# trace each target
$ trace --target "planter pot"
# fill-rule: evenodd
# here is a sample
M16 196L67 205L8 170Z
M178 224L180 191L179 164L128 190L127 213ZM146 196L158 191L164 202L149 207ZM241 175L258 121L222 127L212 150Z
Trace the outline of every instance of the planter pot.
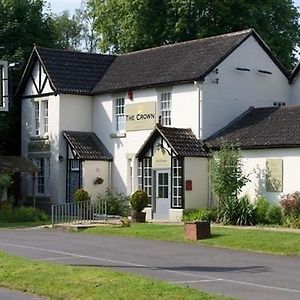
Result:
M138 223L145 223L146 218L146 214L145 212L141 212L133 211L132 214L132 221Z
M211 233L210 232L210 222L208 221L199 221L195 222L188 222L184 223L184 238L187 240L195 240L204 239L210 237Z

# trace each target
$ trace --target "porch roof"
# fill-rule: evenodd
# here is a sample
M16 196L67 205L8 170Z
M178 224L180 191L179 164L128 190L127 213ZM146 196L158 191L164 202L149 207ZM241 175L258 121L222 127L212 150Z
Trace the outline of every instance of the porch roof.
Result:
M0 156L0 171L18 172L37 173L39 169L30 161L27 158L18 156Z
M76 153L76 158L84 160L97 160L110 161L113 159L112 156L102 142L94 132L90 132L68 131L64 131L63 134L72 150Z
M159 124L157 124L155 128L150 135L138 152L136 156L141 159L151 148L156 139L161 136L165 140L168 145L173 151L176 156L183 157L204 157L208 156L207 152L202 141L196 138L193 132L190 128L183 128L165 127Z

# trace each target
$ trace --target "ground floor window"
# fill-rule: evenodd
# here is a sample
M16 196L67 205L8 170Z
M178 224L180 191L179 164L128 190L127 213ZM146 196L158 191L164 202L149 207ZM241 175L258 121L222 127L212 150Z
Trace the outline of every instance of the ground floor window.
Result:
M49 193L50 172L50 159L48 158L33 158L33 163L37 166L39 170L37 174L36 183L35 185L36 193L40 195L44 195Z
M177 158L173 158L173 192L172 203L172 207L180 208L182 207L183 189L183 165L182 160Z

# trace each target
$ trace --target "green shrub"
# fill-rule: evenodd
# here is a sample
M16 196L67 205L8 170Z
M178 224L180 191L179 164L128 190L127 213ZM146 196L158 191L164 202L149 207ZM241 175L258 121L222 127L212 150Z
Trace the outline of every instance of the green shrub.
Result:
M77 190L76 190L74 194L74 198L77 203L81 202L85 202L90 200L90 196L89 196L88 192L81 188Z
M279 206L273 204L273 205L271 204L267 214L267 220L268 224L277 225L281 225L283 220L283 218L281 210Z
M283 225L284 227L300 229L300 217L292 216L285 216L283 220Z
M268 221L267 220L268 212L270 208L270 204L267 199L263 196L262 196L258 198L255 203L256 217L258 225L259 224L267 224Z
M212 221L210 222L216 221L217 217L217 210L215 209L199 208L201 209L188 210L184 211L182 220L185 222L200 221Z
M140 212L147 206L148 202L148 196L146 192L142 190L137 190L137 191L133 193L130 199L130 203L134 211L139 212Z
M13 208L11 204L9 203L5 203L5 204L1 206L0 213L0 221L3 222L13 223L14 222L32 222L43 221L47 221L48 219L47 215L43 211L33 207L26 207L22 206L18 208Z
M97 201L100 205L100 202L106 201L107 210L107 214L110 215L117 215L125 217L127 217L130 213L129 197L128 197L123 194L119 193L115 193L111 190L107 190L105 196L103 197L99 196L97 197Z
M224 223L226 225L236 225L239 215L239 206L238 199L231 197L233 198L226 199L226 201L224 201L222 206L220 207L219 216L220 221Z

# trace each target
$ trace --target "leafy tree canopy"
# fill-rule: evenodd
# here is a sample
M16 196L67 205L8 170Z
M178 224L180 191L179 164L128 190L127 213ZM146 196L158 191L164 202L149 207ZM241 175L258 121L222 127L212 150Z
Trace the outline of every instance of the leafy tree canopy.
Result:
M43 12L44 4L45 4L43 0L2 0L0 3L0 58L16 62L22 62L26 61L32 49L34 43L49 47L54 45L54 39L52 19L51 15Z
M88 6L95 19L95 29L101 37L100 46L101 50L119 53L132 51L150 47L204 37L251 28L255 29L267 43L278 58L289 68L295 60L293 51L299 42L300 30L298 23L299 14L292 0L170 0L101 0L97 1L89 0Z

